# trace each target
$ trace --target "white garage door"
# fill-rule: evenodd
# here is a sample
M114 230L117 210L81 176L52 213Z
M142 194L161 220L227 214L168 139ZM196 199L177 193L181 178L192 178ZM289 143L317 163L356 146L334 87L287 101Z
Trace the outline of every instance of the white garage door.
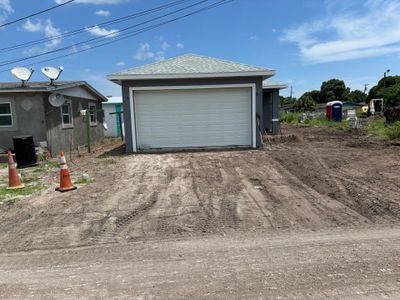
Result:
M251 98L251 88L231 88L217 89L206 89L161 90L153 91L134 91L137 144L138 149L163 148L219 147L230 146L250 146L252 141L251 118L252 107Z

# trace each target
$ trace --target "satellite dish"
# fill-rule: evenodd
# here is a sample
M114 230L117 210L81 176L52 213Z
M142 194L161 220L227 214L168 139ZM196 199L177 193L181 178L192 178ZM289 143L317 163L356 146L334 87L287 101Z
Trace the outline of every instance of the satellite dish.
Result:
M52 95L51 93L48 99L51 105L55 107L59 107L65 103L65 99L64 95L57 93L53 93Z
M59 77L62 71L64 70L62 66L61 66L57 68L51 67L44 67L41 69L42 73L46 76L51 80L51 84L53 84L55 79L56 81Z
M14 76L22 81L22 86L24 86L25 81L29 81L34 71L33 67L29 69L24 67L16 67L11 70L12 75L14 75Z

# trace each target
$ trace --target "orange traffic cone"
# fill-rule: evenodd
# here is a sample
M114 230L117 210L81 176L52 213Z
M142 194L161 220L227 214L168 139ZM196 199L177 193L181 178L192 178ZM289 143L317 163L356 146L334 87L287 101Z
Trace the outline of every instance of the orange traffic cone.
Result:
M9 179L9 183L7 189L19 189L24 188L24 186L21 182L18 172L16 168L17 166L13 159L11 152L12 151L8 151L8 161Z
M60 153L60 187L56 188L56 191L65 192L77 189L77 187L73 186L71 180L67 164L66 165L66 161L63 150Z

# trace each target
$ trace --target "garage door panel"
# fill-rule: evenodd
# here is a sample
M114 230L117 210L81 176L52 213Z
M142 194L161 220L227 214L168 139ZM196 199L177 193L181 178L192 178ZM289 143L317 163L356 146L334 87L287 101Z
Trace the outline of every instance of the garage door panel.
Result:
M251 146L251 88L230 88L227 89L168 90L158 91L138 91L134 94L137 137L137 144L139 149L156 148L214 147L227 146Z

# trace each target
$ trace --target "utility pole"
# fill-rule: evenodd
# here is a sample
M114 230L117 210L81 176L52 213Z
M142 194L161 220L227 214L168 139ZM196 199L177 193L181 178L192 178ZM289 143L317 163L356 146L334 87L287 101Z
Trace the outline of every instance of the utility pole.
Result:
M364 84L364 93L365 95L367 91L367 87L370 85L368 84Z
M390 71L390 69L387 69L384 73L384 87L386 87L386 77L387 73L391 72Z
M293 98L293 86L290 86L290 99L292 102Z

